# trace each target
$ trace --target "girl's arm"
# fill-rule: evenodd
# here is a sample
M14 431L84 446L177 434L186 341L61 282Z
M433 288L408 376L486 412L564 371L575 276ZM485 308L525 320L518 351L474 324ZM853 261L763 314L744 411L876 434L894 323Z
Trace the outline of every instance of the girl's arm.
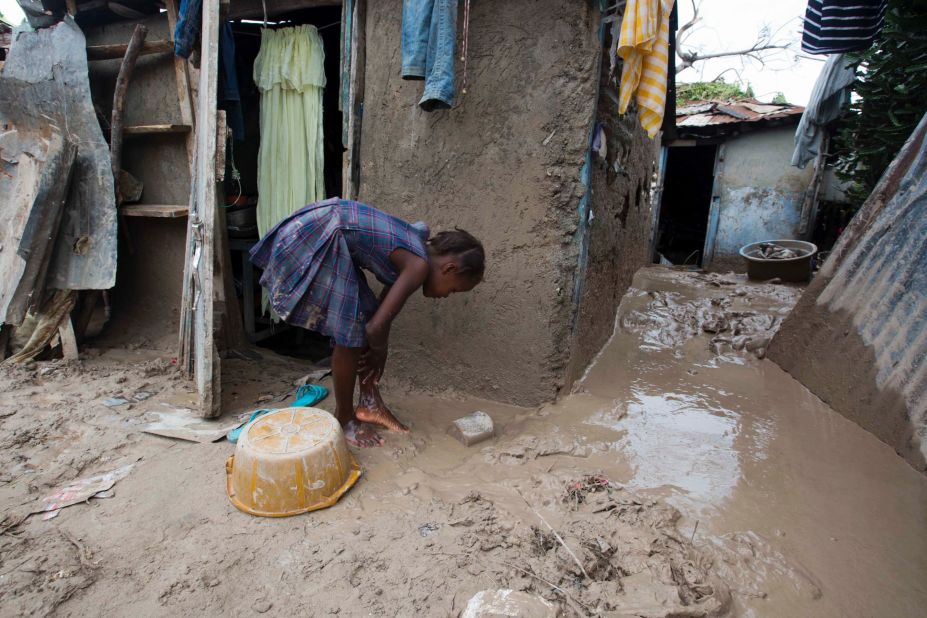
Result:
M390 261L399 269L399 275L393 285L383 290L379 307L366 326L366 331L369 349L369 357L364 364L370 372L364 379L366 381L372 377L375 381L379 380L385 364L389 333L392 322L412 293L423 285L428 273L428 262L418 256L404 249L397 249L390 256Z

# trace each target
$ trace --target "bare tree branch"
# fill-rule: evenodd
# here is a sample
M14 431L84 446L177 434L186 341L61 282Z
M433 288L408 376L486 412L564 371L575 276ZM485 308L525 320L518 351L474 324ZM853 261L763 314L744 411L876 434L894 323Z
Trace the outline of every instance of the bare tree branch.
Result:
M693 27L701 20L699 13L700 4L695 0L691 0L693 8L693 17L677 30L676 41L676 54L680 60L675 69L677 74L691 67L698 62L717 58L741 56L754 60L765 66L765 52L770 52L776 50L788 50L792 48L792 43L777 40L779 34L789 24L784 24L774 31L768 25L763 27L757 35L756 42L748 48L705 53L699 49L688 48L686 41L693 31Z

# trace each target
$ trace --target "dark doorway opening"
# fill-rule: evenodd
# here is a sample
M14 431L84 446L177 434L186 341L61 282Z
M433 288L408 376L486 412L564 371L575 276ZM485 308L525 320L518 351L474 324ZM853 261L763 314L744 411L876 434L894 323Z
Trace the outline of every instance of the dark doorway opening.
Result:
M240 295L246 333L250 341L280 354L317 361L331 354L331 346L328 338L317 333L276 321L264 309L259 281L260 272L248 262L248 253L259 238L255 215L259 207L257 179L258 155L261 140L260 119L261 95L253 79L254 63L261 45L262 16L256 15L250 19L236 20L231 24L235 43L237 74L243 110L245 139L232 144L227 154L229 165L226 175L226 214L232 253L233 275L237 291ZM307 24L316 25L324 47L326 85L322 94L322 114L325 164L324 171L325 197L342 196L342 169L344 149L342 142L342 113L339 109L341 73L341 5L307 9L300 9L273 16L269 27L275 29Z
M658 225L657 252L675 265L702 265L714 177L714 168L717 146L712 145L686 147L678 146L668 148L666 170Z

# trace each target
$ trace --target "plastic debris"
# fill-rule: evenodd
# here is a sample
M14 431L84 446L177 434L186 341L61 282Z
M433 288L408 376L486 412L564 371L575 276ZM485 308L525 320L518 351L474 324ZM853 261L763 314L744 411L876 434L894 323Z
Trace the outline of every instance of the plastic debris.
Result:
M134 462L112 471L81 479L76 480L58 489L51 494L41 499L42 506L33 513L45 513L42 520L47 520L58 516L61 509L76 504L86 502L92 498L111 498L115 493L111 491L116 482L126 477L134 466Z

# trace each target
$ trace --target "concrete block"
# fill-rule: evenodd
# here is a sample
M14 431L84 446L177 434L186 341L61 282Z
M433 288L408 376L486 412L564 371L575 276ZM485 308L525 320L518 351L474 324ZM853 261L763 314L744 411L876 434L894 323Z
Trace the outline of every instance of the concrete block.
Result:
M494 425L490 416L483 411L478 411L454 421L447 432L466 446L471 446L488 439L494 436Z

